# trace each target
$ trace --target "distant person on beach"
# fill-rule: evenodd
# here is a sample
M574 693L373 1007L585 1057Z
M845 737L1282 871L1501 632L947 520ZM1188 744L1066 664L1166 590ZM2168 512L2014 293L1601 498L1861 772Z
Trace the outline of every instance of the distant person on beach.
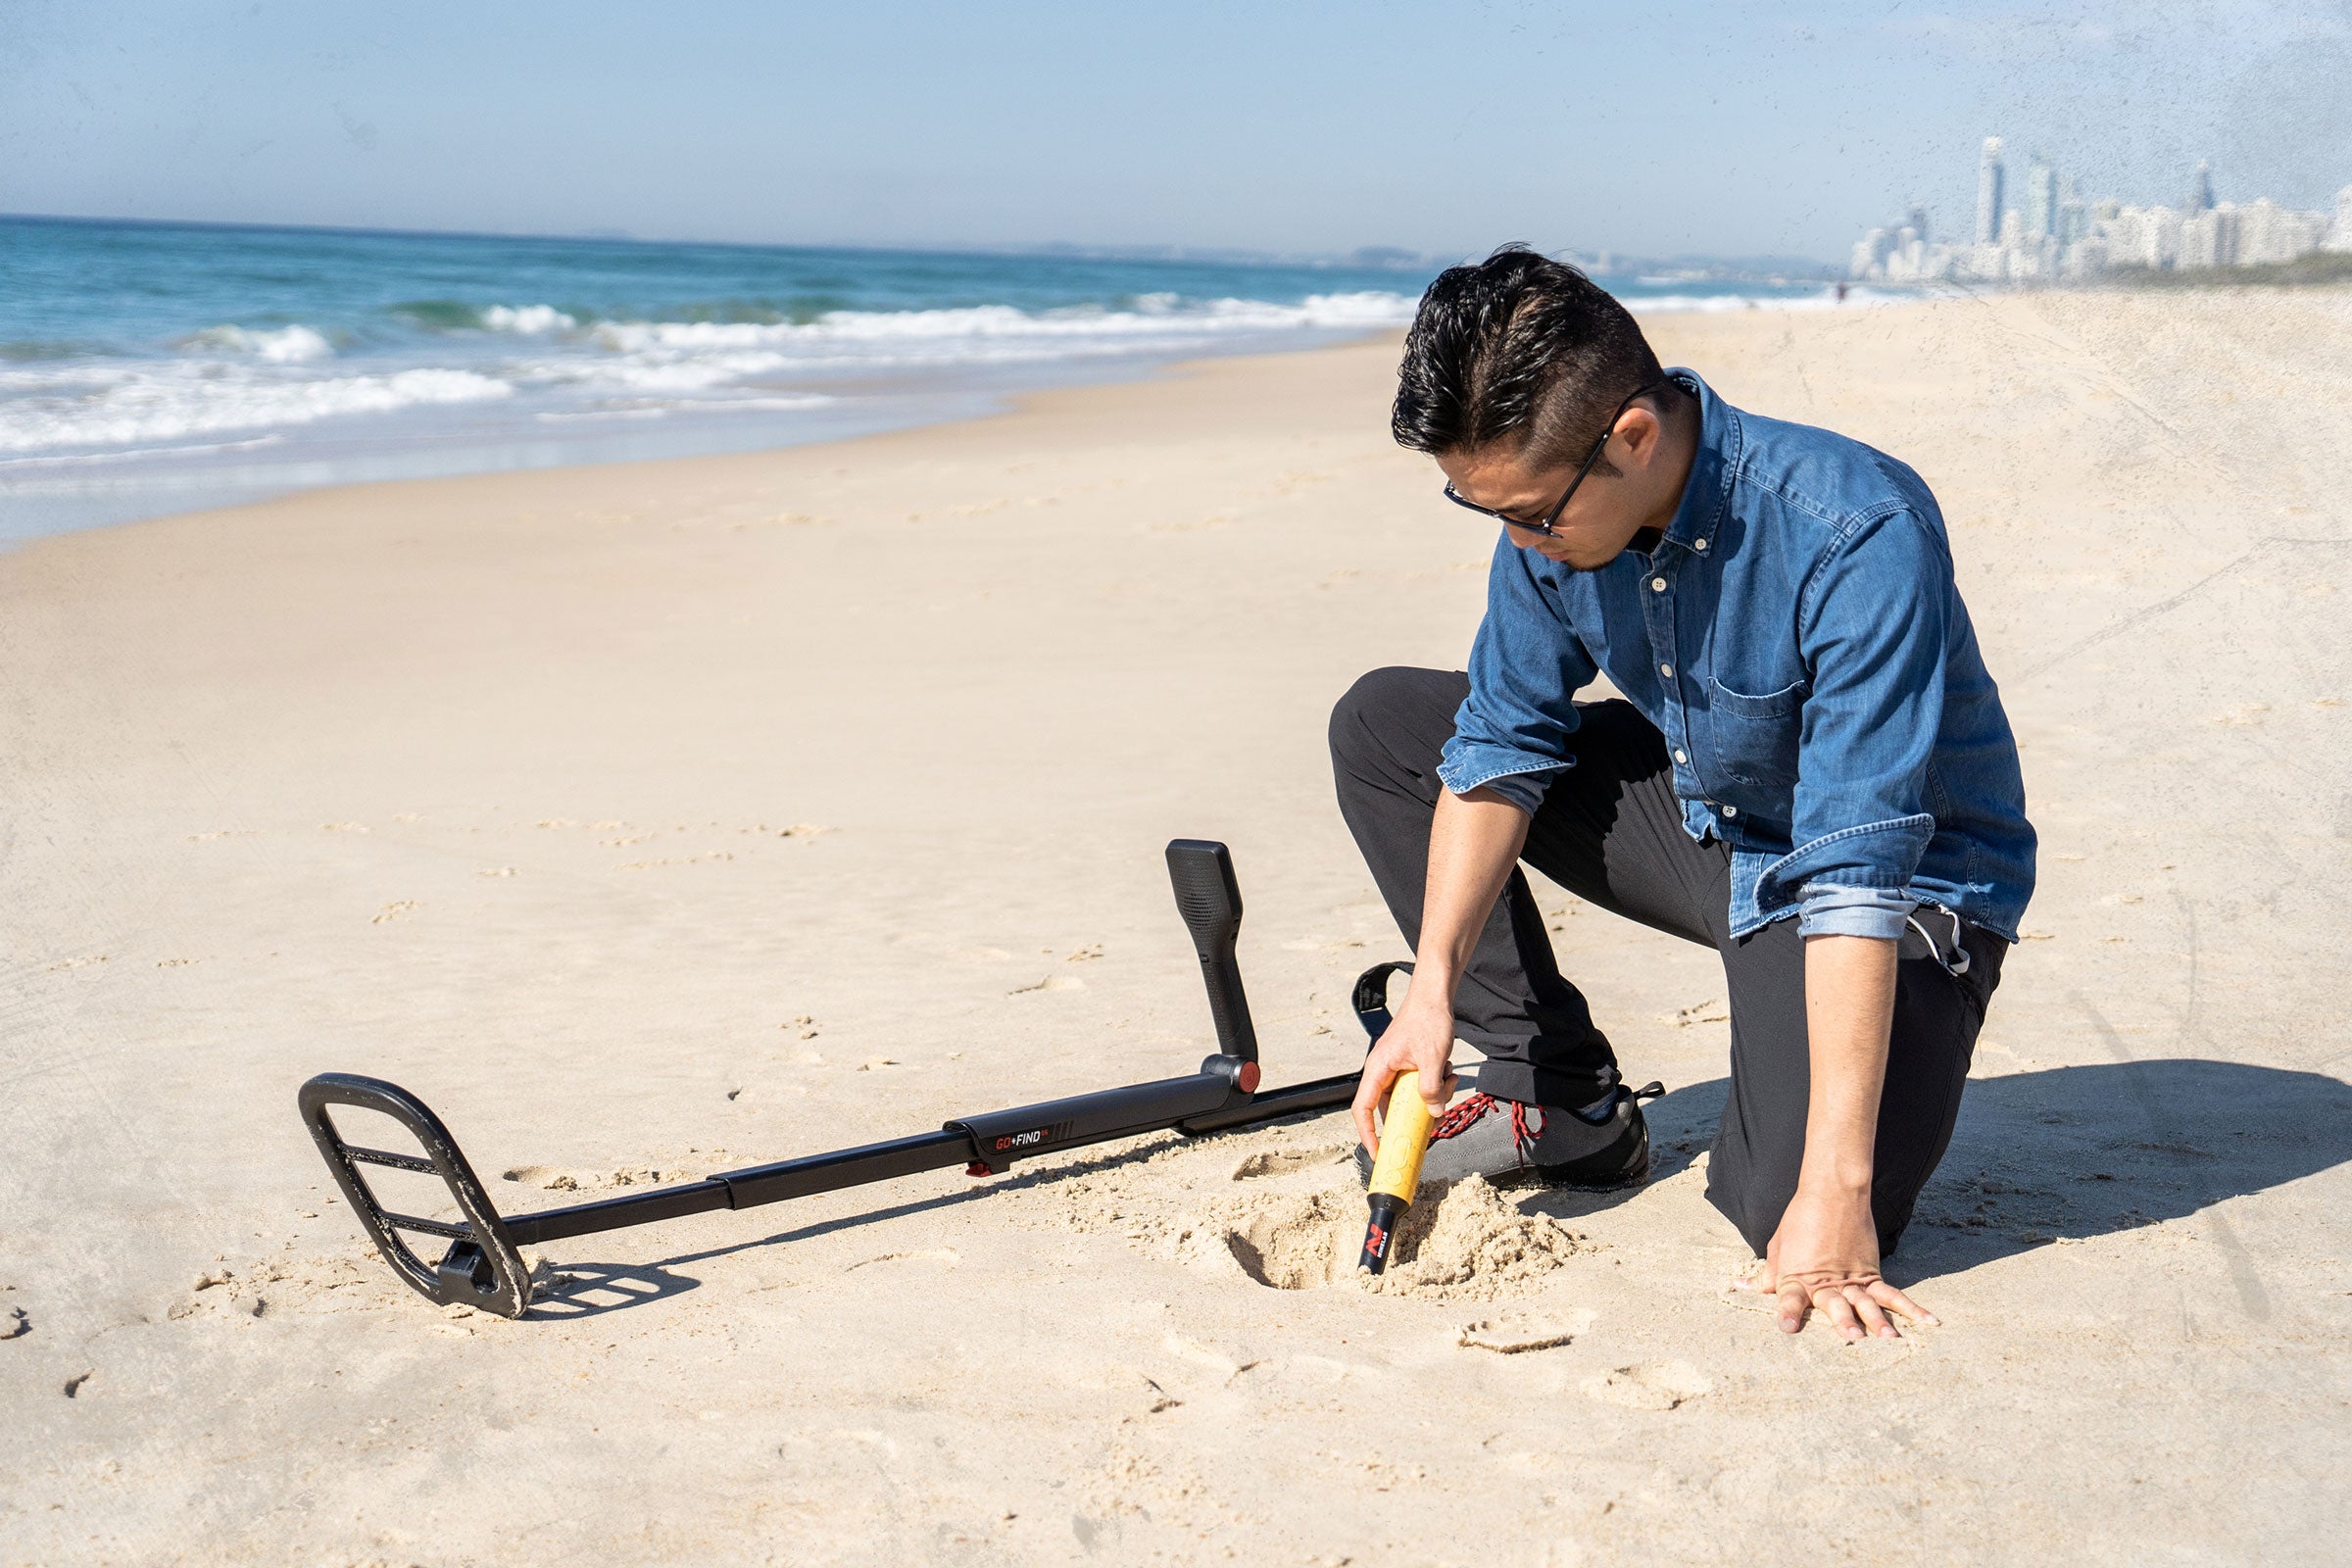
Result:
M1730 1089L1708 1164L1707 1195L1765 1261L1749 1286L1776 1295L1779 1327L1793 1334L1817 1310L1849 1339L1935 1319L1880 1274L1951 1137L1978 1030L2034 881L2034 848L2012 732L1958 592L1937 502L1911 467L1855 440L1734 409L1690 369L1662 368L1630 313L1575 268L1510 246L1440 275L1424 295L1405 346L1392 426L1399 443L1436 459L1448 501L1502 522L1467 673L1393 666L1365 674L1336 706L1329 732L1341 809L1417 961L1408 996L1367 1059L1353 1108L1365 1169L1378 1137L1372 1111L1403 1069L1450 1090L1448 1057L1457 1037L1483 1054L1475 1093L1443 1117L1423 1174L1607 1190L1640 1182L1649 1166L1645 1119L1584 998L1560 970L1520 860L1597 906L1720 952L1731 999ZM1576 700L1604 672L1623 699Z

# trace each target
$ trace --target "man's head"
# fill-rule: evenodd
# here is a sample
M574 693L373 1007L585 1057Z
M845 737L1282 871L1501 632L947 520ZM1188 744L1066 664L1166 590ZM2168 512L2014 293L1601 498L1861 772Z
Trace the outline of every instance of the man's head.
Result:
M1459 498L1509 521L1540 525L1567 495L1546 535L1539 526L1511 526L1512 542L1576 567L1593 568L1615 558L1643 526L1664 526L1680 499L1693 435L1682 393L1662 381L1661 366L1629 312L1577 269L1516 245L1499 249L1481 264L1447 269L1427 289L1406 342L1392 423L1399 444L1434 456Z

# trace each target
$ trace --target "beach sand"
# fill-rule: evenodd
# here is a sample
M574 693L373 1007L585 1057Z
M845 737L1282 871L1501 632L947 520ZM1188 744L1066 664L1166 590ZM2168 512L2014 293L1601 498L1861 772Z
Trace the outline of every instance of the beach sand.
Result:
M1201 364L1136 385L1048 393L1000 417L792 452L363 487L53 539L0 557L8 1000L0 1080L0 1555L7 1563L1577 1563L1738 1557L1887 1563L2346 1561L2341 1480L2352 1455L2352 1058L2340 898L2352 871L2352 293L2048 294L1829 312L1657 317L1655 342L1743 408L1838 427L1912 462L1942 498L1965 593L2022 743L2042 880L1984 1031L1955 1143L1890 1273L1945 1320L1895 1343L1775 1334L1762 1301L1727 1291L1745 1251L1700 1197L1728 1037L1714 957L1543 889L1565 969L1587 987L1634 1083L1660 1077L1655 1180L1632 1196L1445 1194L1425 1266L1377 1294L1327 1278L1332 1238L1359 1221L1340 1118L1047 1157L988 1184L954 1173L549 1247L546 1304L522 1323L429 1306L369 1258L295 1115L295 1087L326 1068L388 1076L436 1106L511 1209L936 1127L946 1116L1190 1071L1212 1034L1159 851L1175 835L1229 841L1248 905L1241 951L1271 1084L1347 1070L1364 1045L1345 1003L1360 967L1405 955L1331 803L1324 715L1362 669L1465 659L1491 539L1385 431L1396 343Z

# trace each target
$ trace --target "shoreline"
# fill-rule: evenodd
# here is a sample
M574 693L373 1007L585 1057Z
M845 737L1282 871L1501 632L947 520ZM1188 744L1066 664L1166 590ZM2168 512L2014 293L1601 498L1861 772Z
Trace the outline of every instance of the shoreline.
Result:
M53 490L52 514L81 514L91 520L40 525L24 532L0 528L0 553L42 538L166 517L264 505L297 496L368 486L787 451L996 416L1014 410L1034 394L1141 382L1208 360L1311 352L1397 334L1376 331L1327 342L1260 347L1239 344L1221 353L1179 358L1136 357L1123 364L1067 360L1028 368L1046 373L1018 374L983 366L959 367L960 379L870 376L847 402L832 394L808 394L811 408L796 414L807 433L758 432L739 440L714 439L725 427L709 416L696 424L606 434L540 461L488 455L524 451L526 442L478 449L452 444L418 448L405 456L308 460L297 466L339 466L361 473L314 480L234 478L240 465L218 460L218 453L277 447L284 433L228 431L228 440L151 454L165 459L184 453L215 456L189 467L180 487L210 494L200 503L115 517L98 488ZM37 510L42 474L34 472L11 495L7 481L11 467L66 469L94 461L112 463L116 486L156 479L157 469L138 466L144 453L98 459L31 455L0 461L0 504L16 499L19 511ZM556 452L561 444L552 435L539 445Z
M0 459L0 550L32 538L158 516L216 511L341 486L788 449L989 416L1037 391L1129 383L1203 360L1297 353L1396 336L1402 326L1291 328L1298 342L1240 336L1228 344L995 364L983 358L918 370L878 366L846 379L804 375L764 399L786 413L677 407L638 424L618 415L595 426L553 423L491 425L465 435L431 427L421 407L370 418L199 429L183 441L121 452L24 452ZM1686 314L1868 309L1916 302L1864 287L1840 301L1826 283L1814 294L1777 298L1705 293L1628 297L1638 316L1651 320ZM278 329L302 334L322 353L326 342L307 326ZM541 412L540 421L579 418ZM495 403L466 405L495 413Z

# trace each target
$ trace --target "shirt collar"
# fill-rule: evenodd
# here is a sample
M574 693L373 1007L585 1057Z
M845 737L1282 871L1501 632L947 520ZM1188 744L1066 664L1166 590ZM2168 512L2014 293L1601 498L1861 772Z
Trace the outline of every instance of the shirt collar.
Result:
M1661 541L1703 557L1716 550L1716 535L1728 502L1742 435L1737 412L1719 398L1695 371L1676 366L1664 372L1698 399L1702 422L1695 452L1680 504Z

